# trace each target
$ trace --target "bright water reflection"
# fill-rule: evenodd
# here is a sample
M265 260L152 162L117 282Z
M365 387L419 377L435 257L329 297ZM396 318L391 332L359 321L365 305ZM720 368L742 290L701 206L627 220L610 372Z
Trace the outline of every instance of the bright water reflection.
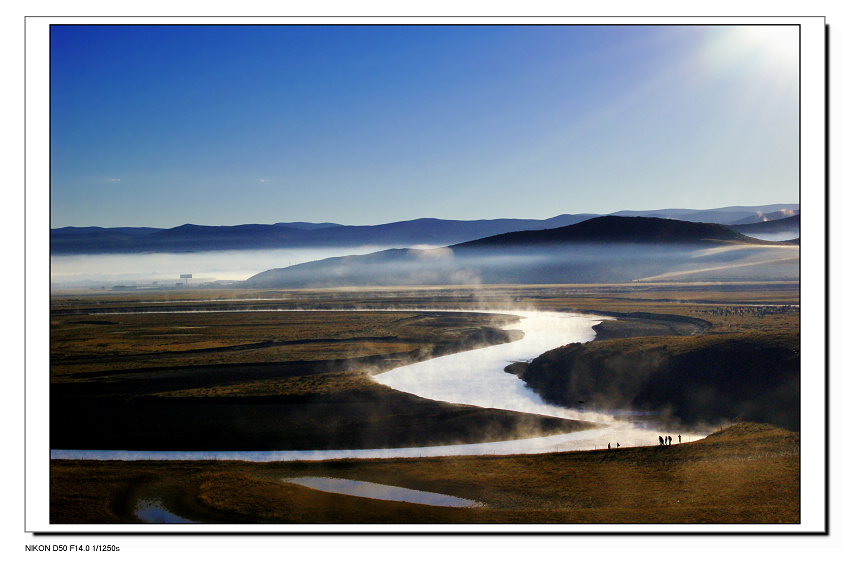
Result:
M323 477L300 477L287 479L283 481L322 491L381 500L404 502L434 506L459 507L484 507L483 503L467 499L431 492L415 490L363 481Z
M135 461L140 460L232 460L261 462L284 461L315 461L337 459L436 457L466 455L508 455L593 449L613 440L609 428L599 428L573 433L513 440L471 444L382 449L278 451L133 451L111 450L51 450L51 459L112 460ZM630 445L649 445L653 442L646 441ZM625 441L621 435L613 441ZM643 433L640 438L644 439L647 434Z
M455 403L571 418L584 417L583 413L566 410L547 404L514 375L505 372L503 368L515 361L528 361L549 350L571 343L581 343L593 340L596 335L592 328L604 318L594 318L562 313L523 312L503 312L522 316L521 322L510 328L524 331L523 339L509 343L432 359L379 374L374 377L377 382L421 397Z

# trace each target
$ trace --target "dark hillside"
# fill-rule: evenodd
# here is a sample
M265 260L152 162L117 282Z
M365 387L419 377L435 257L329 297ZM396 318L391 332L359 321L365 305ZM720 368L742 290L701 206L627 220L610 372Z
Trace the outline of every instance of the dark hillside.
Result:
M602 216L569 226L546 230L516 232L499 235L453 246L457 250L476 247L517 246L569 243L668 244L687 244L727 242L763 243L743 235L727 227L715 224L689 222L659 218L611 216Z
M737 418L768 423L793 430L799 430L800 374L799 334L737 335L712 335L681 337L630 338L570 345L547 352L531 362L521 378L547 401L568 407L589 406L613 409L630 408L664 413L685 424L714 423Z

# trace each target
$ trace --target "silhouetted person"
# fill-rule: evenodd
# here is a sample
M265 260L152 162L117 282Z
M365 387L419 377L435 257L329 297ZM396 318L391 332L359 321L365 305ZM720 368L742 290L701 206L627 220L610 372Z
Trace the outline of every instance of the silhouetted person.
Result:
M619 448L620 446L620 445L617 441L616 447Z
M678 437L679 443L681 443L681 434L679 434Z
M611 445L609 441L607 448L609 449L607 450L611 450Z
M672 445L672 436L668 436L668 445Z
M665 445L665 441L663 437L661 436L659 436L659 441L660 445Z

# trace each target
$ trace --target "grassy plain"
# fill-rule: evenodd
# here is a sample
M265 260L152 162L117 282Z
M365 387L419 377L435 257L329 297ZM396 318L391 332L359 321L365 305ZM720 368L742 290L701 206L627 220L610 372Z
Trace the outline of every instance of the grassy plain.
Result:
M418 309L529 309L588 312L620 317L602 324L607 338L637 349L660 338L698 331L705 335L799 334L799 285L791 283L759 284L634 283L619 285L560 285L329 290L313 291L200 289L190 292L60 295L51 298L51 448L59 449L289 449L390 446L477 441L488 428L487 440L510 437L529 423L528 416L423 400L377 385L368 375L420 359L516 338L502 329L511 317L487 314L422 312ZM748 423L693 444L566 454L309 463L167 462L51 462L51 521L57 523L133 523L132 506L141 493L158 493L169 508L190 519L228 523L542 523L782 523L799 521L799 434ZM472 498L488 505L483 509L454 509L357 499L280 483L279 477L311 474L354 478ZM548 433L581 427L567 420L534 418L540 432ZM333 310L328 312L267 312L273 308ZM226 312L236 306L255 309L249 313Z
M286 463L206 462L132 462L53 461L51 467L51 523L87 523L91 524L140 523L133 511L138 499L158 499L164 507L181 517L198 522L237 524L428 524L543 524L547 523L712 524L798 523L800 519L799 460L799 434L764 425L741 423L700 441L679 445L520 456L486 456ZM484 508L452 508L368 499L322 492L282 481L285 477L318 476L354 479L467 498L484 503Z

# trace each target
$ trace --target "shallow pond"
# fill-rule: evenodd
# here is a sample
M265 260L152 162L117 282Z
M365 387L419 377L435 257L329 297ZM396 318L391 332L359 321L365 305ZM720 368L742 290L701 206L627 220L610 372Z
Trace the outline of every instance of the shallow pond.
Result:
M137 501L133 512L135 516L146 523L161 524L191 524L196 522L186 519L176 515L164 508L162 500L158 499L142 498Z
M484 507L483 503L471 500L438 493L416 490L362 481L323 477L299 477L284 479L285 482L296 484L320 491L381 500L413 503L434 506L463 507L469 508L478 507Z

